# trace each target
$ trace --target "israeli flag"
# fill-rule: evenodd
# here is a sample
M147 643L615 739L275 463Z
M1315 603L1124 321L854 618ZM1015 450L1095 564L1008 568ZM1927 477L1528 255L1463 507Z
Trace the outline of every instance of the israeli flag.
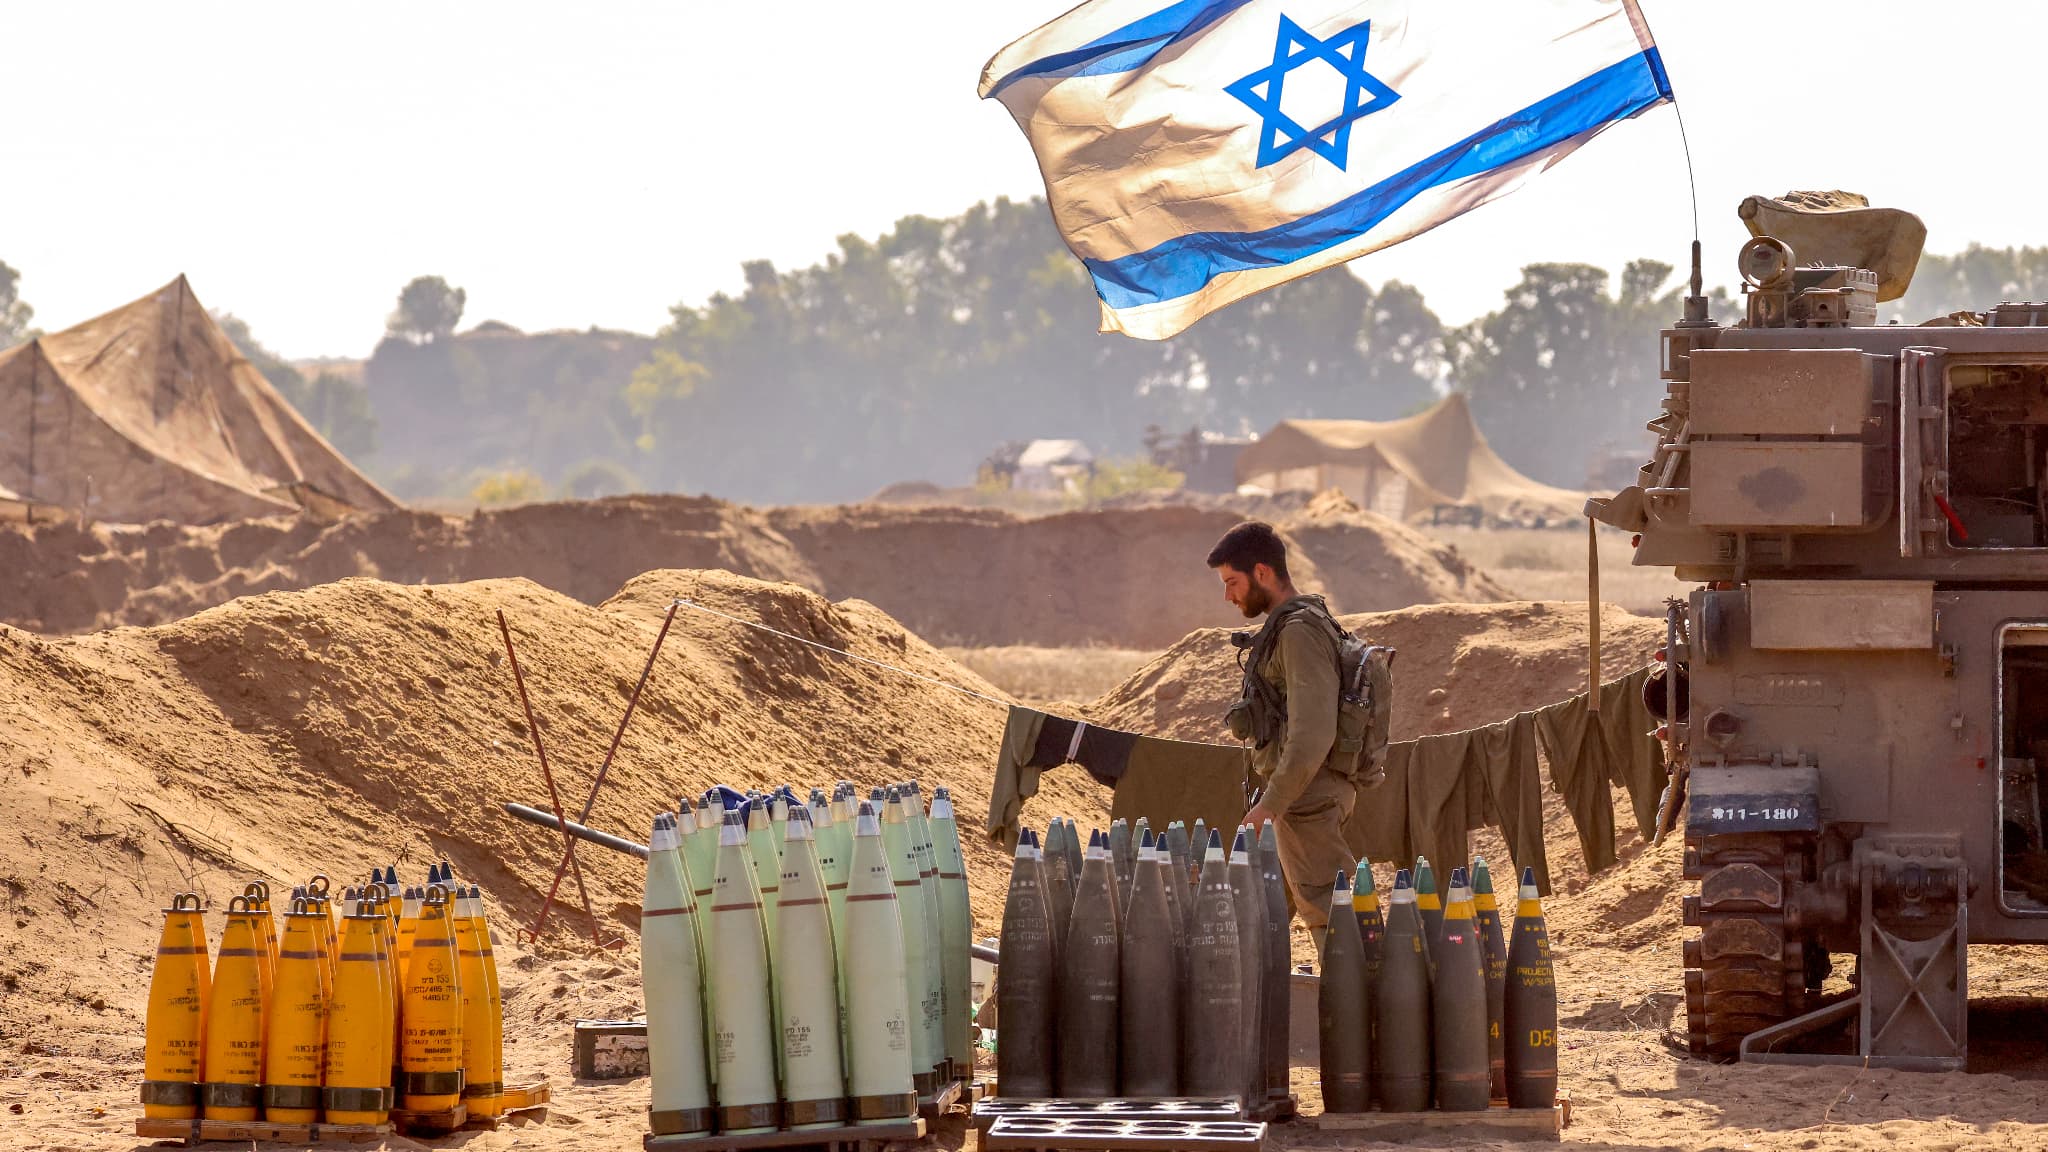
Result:
M1007 106L1036 152L1057 226L1092 276L1103 305L1103 329L1148 339L1172 337L1206 314L1263 289L1408 239L1515 189L1615 122L1672 99L1660 56L1634 0L1092 0L1000 51L985 67L979 92Z

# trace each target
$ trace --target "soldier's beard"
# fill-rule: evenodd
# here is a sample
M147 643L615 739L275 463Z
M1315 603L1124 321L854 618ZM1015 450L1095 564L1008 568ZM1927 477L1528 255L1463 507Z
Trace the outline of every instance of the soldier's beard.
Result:
M1272 606L1272 597L1266 590L1255 584L1250 584L1240 606L1245 618L1250 619L1256 618L1268 611Z

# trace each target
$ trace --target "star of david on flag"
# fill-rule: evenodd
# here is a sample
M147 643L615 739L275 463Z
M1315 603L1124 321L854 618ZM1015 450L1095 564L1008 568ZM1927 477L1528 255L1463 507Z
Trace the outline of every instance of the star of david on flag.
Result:
M1161 340L1244 296L1407 239L1510 192L1612 125L1672 99L1661 58L1634 0L1092 0L1002 49L983 70L980 95L1001 101L1025 133L1039 161L1055 223L1089 272L1103 304L1103 330Z
M1364 61L1371 21L1363 21L1322 41L1282 14L1271 63L1226 86L1225 90L1261 115L1261 133L1256 167L1263 168L1306 146L1341 169L1346 166L1351 124L1399 98L1399 94L1365 70ZM1293 121L1282 108L1282 95L1288 74L1315 61L1323 61L1335 68L1347 83L1342 105L1331 119L1309 129Z

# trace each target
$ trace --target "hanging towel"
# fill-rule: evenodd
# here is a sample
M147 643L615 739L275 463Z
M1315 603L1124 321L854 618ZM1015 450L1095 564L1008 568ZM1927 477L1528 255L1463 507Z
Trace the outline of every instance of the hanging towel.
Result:
M1533 868L1541 896L1552 893L1543 831L1542 788L1538 762L1535 712L1523 712L1512 718L1475 731L1474 741L1492 816L1508 846L1517 874L1524 868Z

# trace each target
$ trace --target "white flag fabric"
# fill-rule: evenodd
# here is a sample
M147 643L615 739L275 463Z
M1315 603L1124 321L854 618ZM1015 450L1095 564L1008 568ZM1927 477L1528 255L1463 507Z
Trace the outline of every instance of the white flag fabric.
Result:
M1672 98L1661 59L1634 0L1091 0L1002 50L984 68L980 95L1004 102L1034 148L1059 231L1090 272L1103 305L1103 329L1148 339L1169 338L1208 313L1260 290L1410 238L1515 189L1614 123Z

